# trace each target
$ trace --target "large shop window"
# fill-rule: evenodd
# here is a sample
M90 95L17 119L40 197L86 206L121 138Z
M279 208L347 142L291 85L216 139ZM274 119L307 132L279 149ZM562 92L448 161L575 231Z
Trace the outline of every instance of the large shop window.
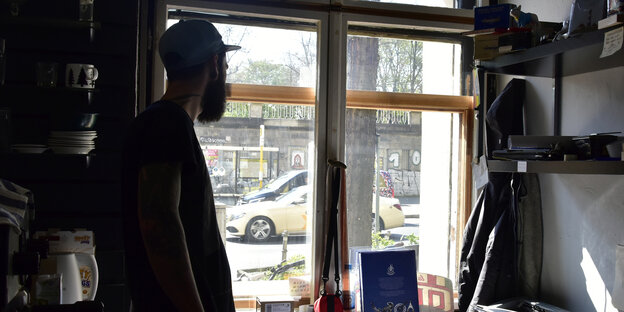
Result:
M427 6L436 7L453 8L455 4L456 0L359 0L357 1L377 2L392 3L403 4L414 5Z
M442 41L429 29L412 36L410 27L399 27L402 20L368 10L361 11L378 19L374 23L350 20L356 15L342 15L328 6L302 6L293 11L258 5L242 6L224 3L201 2L207 7L195 8L170 5L167 27L183 18L202 18L213 22L228 43L241 45L243 49L228 54L229 67L227 81L231 88L225 115L219 122L194 125L210 171L222 233L230 262L237 311L253 311L258 295L289 295L289 277L313 284L303 297L315 297L315 274L319 274L320 233L315 232L323 218L325 170L322 166L328 157L342 157L347 166L348 248L382 248L401 244L418 251L418 271L456 279L457 251L470 201L468 180L472 119L472 97L462 96L461 62L463 45L446 37ZM413 1L417 5L444 6L442 1ZM387 25L378 27L383 20Z
M345 152L348 169L347 198L350 249L368 246L379 249L400 245L418 250L418 271L455 279L459 202L458 197L459 188L461 116L450 109L454 100L461 108L463 97L452 97L459 94L461 45L457 44L373 36L349 35L347 41L347 99ZM443 111L443 106L452 111Z
M298 24L297 29L244 25L213 21L226 43L243 46L241 50L227 54L229 67L227 81L231 85L232 93L224 117L216 123L196 124L195 129L209 169L221 223L220 225L230 264L237 308L254 308L257 295L289 294L288 278L295 276L310 282L313 190L312 185L314 169L314 89L317 77L317 34L313 24ZM177 23L178 19L169 19L168 26ZM305 105L297 105L297 98Z

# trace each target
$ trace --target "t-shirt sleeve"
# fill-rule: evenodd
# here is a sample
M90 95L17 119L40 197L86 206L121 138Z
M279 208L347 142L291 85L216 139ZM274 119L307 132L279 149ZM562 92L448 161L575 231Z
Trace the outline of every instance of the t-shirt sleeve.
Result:
M144 138L139 143L141 146L139 154L140 156L139 161L140 165L159 162L182 162L185 168L197 166L198 162L195 155L193 140L195 140L192 123L186 120L186 116L181 115L177 112L166 113L158 111L158 115L146 121L142 128L140 137Z

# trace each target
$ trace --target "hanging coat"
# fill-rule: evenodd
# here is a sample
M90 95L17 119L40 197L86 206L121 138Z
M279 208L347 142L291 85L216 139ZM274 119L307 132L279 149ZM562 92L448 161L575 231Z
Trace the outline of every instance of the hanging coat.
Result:
M468 311L471 304L489 304L516 295L517 275L517 238L516 240L518 205L517 196L522 180L519 174L505 173L488 173L489 182L482 191L465 228L464 239L460 256L459 281L459 311ZM491 155L493 150L503 149L507 148L507 137L511 134L523 134L523 105L525 90L525 81L520 79L512 79L492 104L487 113L486 141L487 155Z

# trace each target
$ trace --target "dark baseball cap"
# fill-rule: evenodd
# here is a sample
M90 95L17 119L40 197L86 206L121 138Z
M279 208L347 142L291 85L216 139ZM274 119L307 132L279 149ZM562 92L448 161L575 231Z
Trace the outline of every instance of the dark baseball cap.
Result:
M212 23L202 20L182 20L167 29L160 39L159 44L159 53L162 61L167 71L172 71L179 70L201 64L209 60L213 56L218 54L240 49L240 46L223 44L222 37Z

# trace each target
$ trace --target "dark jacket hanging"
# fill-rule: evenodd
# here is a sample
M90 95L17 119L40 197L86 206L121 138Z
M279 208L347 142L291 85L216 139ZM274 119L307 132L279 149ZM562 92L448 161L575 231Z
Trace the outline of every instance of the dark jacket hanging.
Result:
M468 311L471 304L490 304L517 294L518 267L517 262L517 238L518 192L522 184L521 174L503 173L488 173L489 182L482 191L465 227L463 244L460 256L459 281L459 311ZM525 80L512 79L487 111L487 154L491 155L492 150L507 148L507 137L511 134L524 134L522 106L525 92Z

